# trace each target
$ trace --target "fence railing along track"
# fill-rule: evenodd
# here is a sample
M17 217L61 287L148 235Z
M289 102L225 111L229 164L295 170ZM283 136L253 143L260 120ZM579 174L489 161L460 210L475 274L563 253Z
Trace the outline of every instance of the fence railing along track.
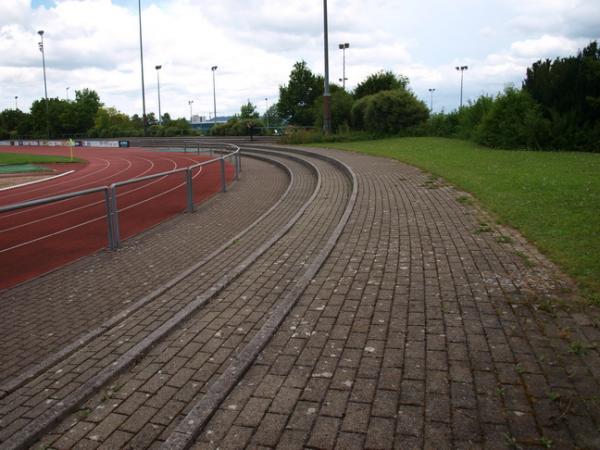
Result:
M238 181L241 168L240 151L239 147L233 144L223 144L217 148L215 144L211 144L210 148L206 149L211 155L215 153L225 153L212 159L181 168L113 183L109 186L104 186L57 195L23 202L0 206L0 213L31 208L100 192L104 193L104 201L107 224L108 248L115 251L121 244L120 232L119 211L117 199L117 190L121 187L156 179L179 173L183 173L185 177L186 212L194 212L193 182L195 178L191 175L193 170L218 162L220 178L220 192L227 192L226 161L230 160L234 168L234 179ZM203 149L201 144L195 144L192 148L199 154ZM191 148L185 147L184 152L191 150Z

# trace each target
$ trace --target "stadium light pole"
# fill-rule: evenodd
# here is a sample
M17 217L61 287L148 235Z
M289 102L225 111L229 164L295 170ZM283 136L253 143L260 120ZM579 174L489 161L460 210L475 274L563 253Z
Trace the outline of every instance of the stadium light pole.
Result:
M142 120L143 120L144 136L148 135L147 134L147 118L146 114L145 91L144 74L143 51L142 29L141 6L141 0L138 0L139 31L140 56L141 68L141 74L142 96L143 115Z
M265 98L265 118L267 130L269 128L268 115L268 98Z
M15 98L15 110L18 110L18 96L13 97Z
M460 99L460 108L458 109L462 109L463 103L463 75L465 70L468 70L468 66L456 66L456 70L461 72L461 80Z
M213 77L213 104L214 107L213 112L213 121L216 125L216 119L217 115L216 110L216 88L215 77L215 73L218 67L217 65L211 67L211 69Z
M346 49L348 49L350 45L349 43L341 43L343 44L339 44L339 49L341 49L343 54L343 75L342 79L343 87L344 91L346 88L346 80L347 82L346 73L346 64L345 53Z
M155 67L157 75L157 79L158 97L158 111L159 115L158 120L159 120L159 124L162 124L161 106L160 89L160 83L159 72L162 67L161 65L156 65Z
M66 99L68 102L69 98L69 91L70 87L66 87Z
M331 100L329 84L329 69L328 46L328 28L327 5L327 0L323 0L324 30L324 65L325 71L324 82L323 105L323 131L328 135L331 131L331 107L330 102Z
M188 103L190 110L190 125L192 122L192 110L193 100L189 100Z
M43 34L44 36L44 30L39 30L38 33L42 39L38 44L40 50L42 54L43 69L44 87L45 96L46 112L47 136L49 140L50 137L49 113L48 95L47 90L46 71L45 60L45 52Z
M437 90L434 88L429 88L430 96L430 111L433 112L433 93Z

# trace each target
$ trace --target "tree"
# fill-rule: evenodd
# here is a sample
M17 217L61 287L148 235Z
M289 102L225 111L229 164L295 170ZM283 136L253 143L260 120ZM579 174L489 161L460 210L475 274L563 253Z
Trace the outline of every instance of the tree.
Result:
M277 109L280 116L285 120L294 125L309 126L314 125L315 119L313 106L315 99L323 94L323 87L322 78L315 76L307 66L306 61L300 61L295 63L290 75L288 84L279 87L279 100L277 104Z
M249 101L246 104L241 106L240 111L240 118L243 119L257 119L259 118L259 114L256 109L256 106Z
M490 110L483 118L475 133L476 142L492 147L511 149L520 148L539 149L547 138L549 129L548 121L542 118L540 107L526 91L513 88L508 88L496 98Z
M352 95L339 86L332 83L330 87L331 97L331 127L334 132L339 132L341 127L349 128L351 120L351 112L353 104L353 99ZM323 123L323 97L319 97L315 101L314 107L316 120L315 122L315 126L322 129Z
M76 128L78 133L85 133L94 126L95 116L102 104L98 95L95 91L85 88L86 89L76 91L74 105L78 119Z
M397 89L389 91L382 91L369 97L364 114L364 123L366 130L379 133L395 133L424 122L429 116L429 111L425 103L417 99L412 92L405 89Z
M359 99L369 95L373 95L379 92L400 89L407 89L409 81L408 78L402 75L396 76L392 71L383 71L383 70L369 76L363 81L357 85L354 91L354 98Z

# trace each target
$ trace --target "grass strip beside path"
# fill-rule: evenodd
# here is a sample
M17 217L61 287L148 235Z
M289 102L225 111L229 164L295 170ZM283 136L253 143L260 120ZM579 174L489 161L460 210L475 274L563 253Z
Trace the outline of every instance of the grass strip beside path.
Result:
M82 162L82 160L77 158L70 159L68 156L46 155L38 155L15 153L8 153L0 152L0 165L27 164L58 163L75 163Z
M496 215L500 222L516 228L531 242L570 275L578 281L585 296L600 306L600 154L568 152L539 152L498 150L486 148L466 141L440 138L391 138L381 140L360 142L315 144L321 146L353 151L396 159L415 166L443 178L477 198L484 207Z

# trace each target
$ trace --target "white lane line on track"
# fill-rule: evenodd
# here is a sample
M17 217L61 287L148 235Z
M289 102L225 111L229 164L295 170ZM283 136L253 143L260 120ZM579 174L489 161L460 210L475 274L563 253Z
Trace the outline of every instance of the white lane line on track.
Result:
M37 223L52 219L73 212L90 207L92 207L105 202L102 200L94 202L85 204L78 207L72 208L59 213L53 215L45 216L41 218L33 220L11 227L0 230L0 233L8 232L16 229L21 228ZM142 172L135 176L142 176L147 173L153 169L155 165L153 161L142 158L144 160L150 162L150 167ZM55 202L52 204L58 204L66 202L73 199L68 199ZM141 187L127 192L133 192L144 187L144 186ZM17 214L12 214L3 217L10 217ZM32 208L28 211L34 210L36 208ZM127 161L131 163L131 161L126 159ZM130 164L128 168L131 167L132 164ZM49 206L49 204L41 206ZM26 212L24 211L18 211L21 212ZM123 194L119 194L119 196Z
M65 211L61 213L28 222L15 227L0 230L0 233L24 226L41 221L62 215L71 211L75 211L82 208L98 204L99 202L95 202L95 203L84 205L80 207ZM92 184L96 184L105 180L109 180L113 177L117 176L131 168L133 164L132 164L131 160L124 158L116 158L127 162L128 164L125 168L112 175L100 179L91 183L85 183L77 186L79 191L83 187ZM7 214L0 217L0 220L29 212L52 205L60 204L74 199L72 198L54 202L51 204L42 205L25 210L21 210L11 214ZM150 163L150 167L139 174L135 177L143 176L154 168L154 162L145 158L140 158ZM101 170L103 171L109 167L112 163L108 160L102 160L109 164ZM91 174L86 174L83 178L87 177ZM98 184L102 186L102 183Z
M64 229L21 243L5 249L1 249L0 253L4 253L18 248L32 244L40 241L72 230L102 219L106 219L106 215L103 215ZM118 212L124 211L166 194L186 184L185 182L184 182L166 191L148 198L135 204L125 207ZM197 174L192 177L195 178L203 171L203 166L200 166ZM157 180L163 180L166 177L162 177Z
M74 170L69 170L71 171L64 172L60 174L45 178L28 182L15 185L9 186L2 188L0 188L0 191L4 191L17 188L39 183L52 180L72 173L76 171Z
M72 177L68 182L77 182L90 176L90 175L97 174L106 170L110 167L110 162L107 160L98 157L94 160L90 161L90 165L92 165L99 161L103 162L103 166L100 167L100 169L89 173L85 173L84 175L76 174L77 176ZM64 184L65 184L66 180L65 182L59 182L55 183L50 186L42 188L36 189L32 189L27 192L28 194L32 194L39 191L46 190L49 188L55 188ZM20 193L14 193L13 196L22 194Z

